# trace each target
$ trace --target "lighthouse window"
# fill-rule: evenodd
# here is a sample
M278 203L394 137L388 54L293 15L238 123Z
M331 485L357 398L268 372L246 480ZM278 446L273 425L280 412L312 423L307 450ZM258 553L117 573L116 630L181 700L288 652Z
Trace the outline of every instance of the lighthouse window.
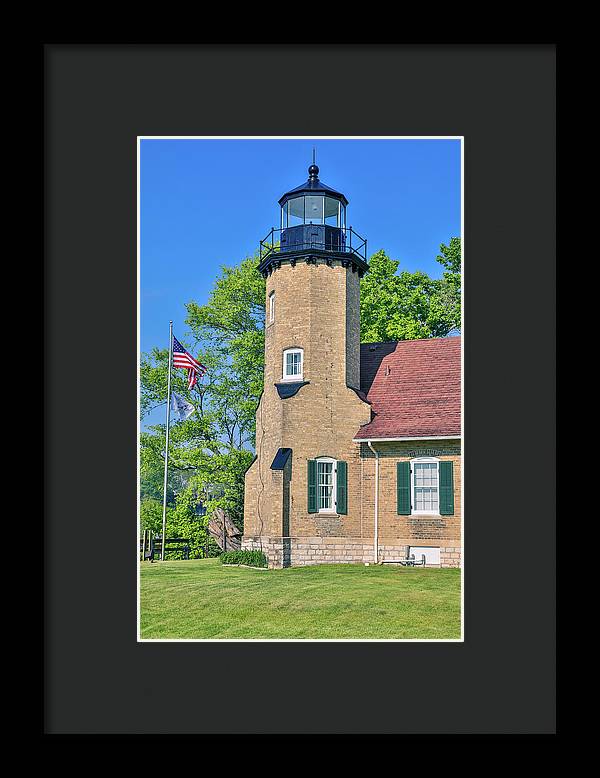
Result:
M273 324L275 317L275 293L276 292L272 291L269 296L269 322Z
M282 205L281 212L281 226L284 230L290 227L295 227L301 224L327 224L333 227L345 227L346 208L339 200L321 195L305 195L301 197L294 197Z
M304 223L304 197L299 197L289 200L287 204L288 210L288 218L286 226L291 226L289 227L300 225Z
M317 459L317 475L318 497L318 510L324 512L333 511L334 507L335 481L336 476L335 467L335 460L326 458Z
M324 217L323 211L324 207L324 197L311 195L305 197L305 223L318 224L322 224Z
M306 195L289 199L281 208L281 229L306 224L325 224L338 227L343 227L345 222L345 208L339 200L330 197L319 195Z
M339 212L341 205L339 201L325 196L325 205L324 210L325 224L333 226L339 226Z
M287 349L283 355L283 380L291 380L298 381L303 379L303 353L302 349Z

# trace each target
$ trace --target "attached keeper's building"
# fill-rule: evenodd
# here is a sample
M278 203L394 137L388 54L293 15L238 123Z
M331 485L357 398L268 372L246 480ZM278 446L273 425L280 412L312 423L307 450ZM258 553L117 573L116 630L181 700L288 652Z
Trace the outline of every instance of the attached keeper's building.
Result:
M264 550L271 567L339 562L378 562L425 556L427 566L458 567L461 559L461 337L360 344L360 278L368 271L366 241L347 226L347 197L319 181L319 168L312 164L307 183L281 196L281 225L262 242L259 270L266 279L265 386L256 412L256 458L246 473L243 548Z

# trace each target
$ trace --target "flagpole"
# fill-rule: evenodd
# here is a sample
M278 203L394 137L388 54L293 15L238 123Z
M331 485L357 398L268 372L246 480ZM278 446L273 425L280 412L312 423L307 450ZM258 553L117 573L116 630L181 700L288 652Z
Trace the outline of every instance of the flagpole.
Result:
M171 390L171 371L173 343L173 322L170 320L169 335L169 351L168 374L168 393L167 402L166 425L165 462L164 473L163 496L162 534L161 551L161 561L164 561L165 555L166 533L166 514L167 492L168 467L169 445Z

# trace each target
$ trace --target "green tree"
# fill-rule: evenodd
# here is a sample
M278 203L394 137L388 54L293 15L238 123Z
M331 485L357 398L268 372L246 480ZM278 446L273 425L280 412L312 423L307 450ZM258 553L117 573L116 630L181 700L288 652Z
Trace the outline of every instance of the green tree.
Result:
M213 363L213 385L211 389L211 406L217 414L219 424L230 445L239 448L254 444L254 414L263 385L265 303L265 281L256 269L260 258L254 256L244 259L238 266L223 266L207 303L201 306L194 302L188 302L186 323L202 352L211 354Z
M187 539L189 543L191 558L204 558L205 550L208 539L208 515L200 515L199 510L200 500L195 479L192 479L182 492L177 494L176 506L169 517L167 523L167 537L177 537ZM181 558L183 552L171 552L171 559L175 555Z
M149 530L156 535L161 534L162 526L162 502L156 499L150 498L142 498L140 507L141 531ZM173 509L168 509L169 515Z
M399 261L391 259L382 249L372 255L369 260L370 270L361 281L361 342L376 342L446 336L450 332L460 327L460 238L452 238L449 246L442 244L440 248L441 254L435 258L445 269L441 279L433 279L423 272L398 271Z
M235 267L224 266L205 306L191 302L186 306L191 345L183 338L182 343L207 366L208 372L190 393L187 389L185 372L172 370L172 389L194 405L195 411L186 421L173 420L170 432L167 502L174 510L167 523L167 536L194 537L194 554L198 554L206 539L206 522L199 524L195 506L201 498L209 513L221 506L241 529L243 524L243 483L245 471L252 461L255 429L254 415L262 387L264 352L264 279L256 272L257 258L251 256ZM162 500L165 428L164 424L151 426L141 434L141 496L143 500ZM141 362L141 417L166 403L168 350L155 348L148 354L143 354Z
M444 323L445 335L452 331L461 329L461 239L457 237L451 237L449 245L441 244L440 253L436 259L445 269L441 279L437 281L437 293L433 301L433 306L439 321Z

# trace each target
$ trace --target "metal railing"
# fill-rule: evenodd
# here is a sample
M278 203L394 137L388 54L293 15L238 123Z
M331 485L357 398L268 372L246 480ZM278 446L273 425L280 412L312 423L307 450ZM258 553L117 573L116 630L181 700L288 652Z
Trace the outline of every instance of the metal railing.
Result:
M330 251L338 253L345 253L356 256L366 263L367 259L367 241L350 227L344 228L335 228L335 232L330 233L331 239L325 242L312 239L308 242L293 242L281 248L281 234L293 228L277 228L273 227L266 237L260 241L260 262L265 260L271 255L295 251L312 250Z

